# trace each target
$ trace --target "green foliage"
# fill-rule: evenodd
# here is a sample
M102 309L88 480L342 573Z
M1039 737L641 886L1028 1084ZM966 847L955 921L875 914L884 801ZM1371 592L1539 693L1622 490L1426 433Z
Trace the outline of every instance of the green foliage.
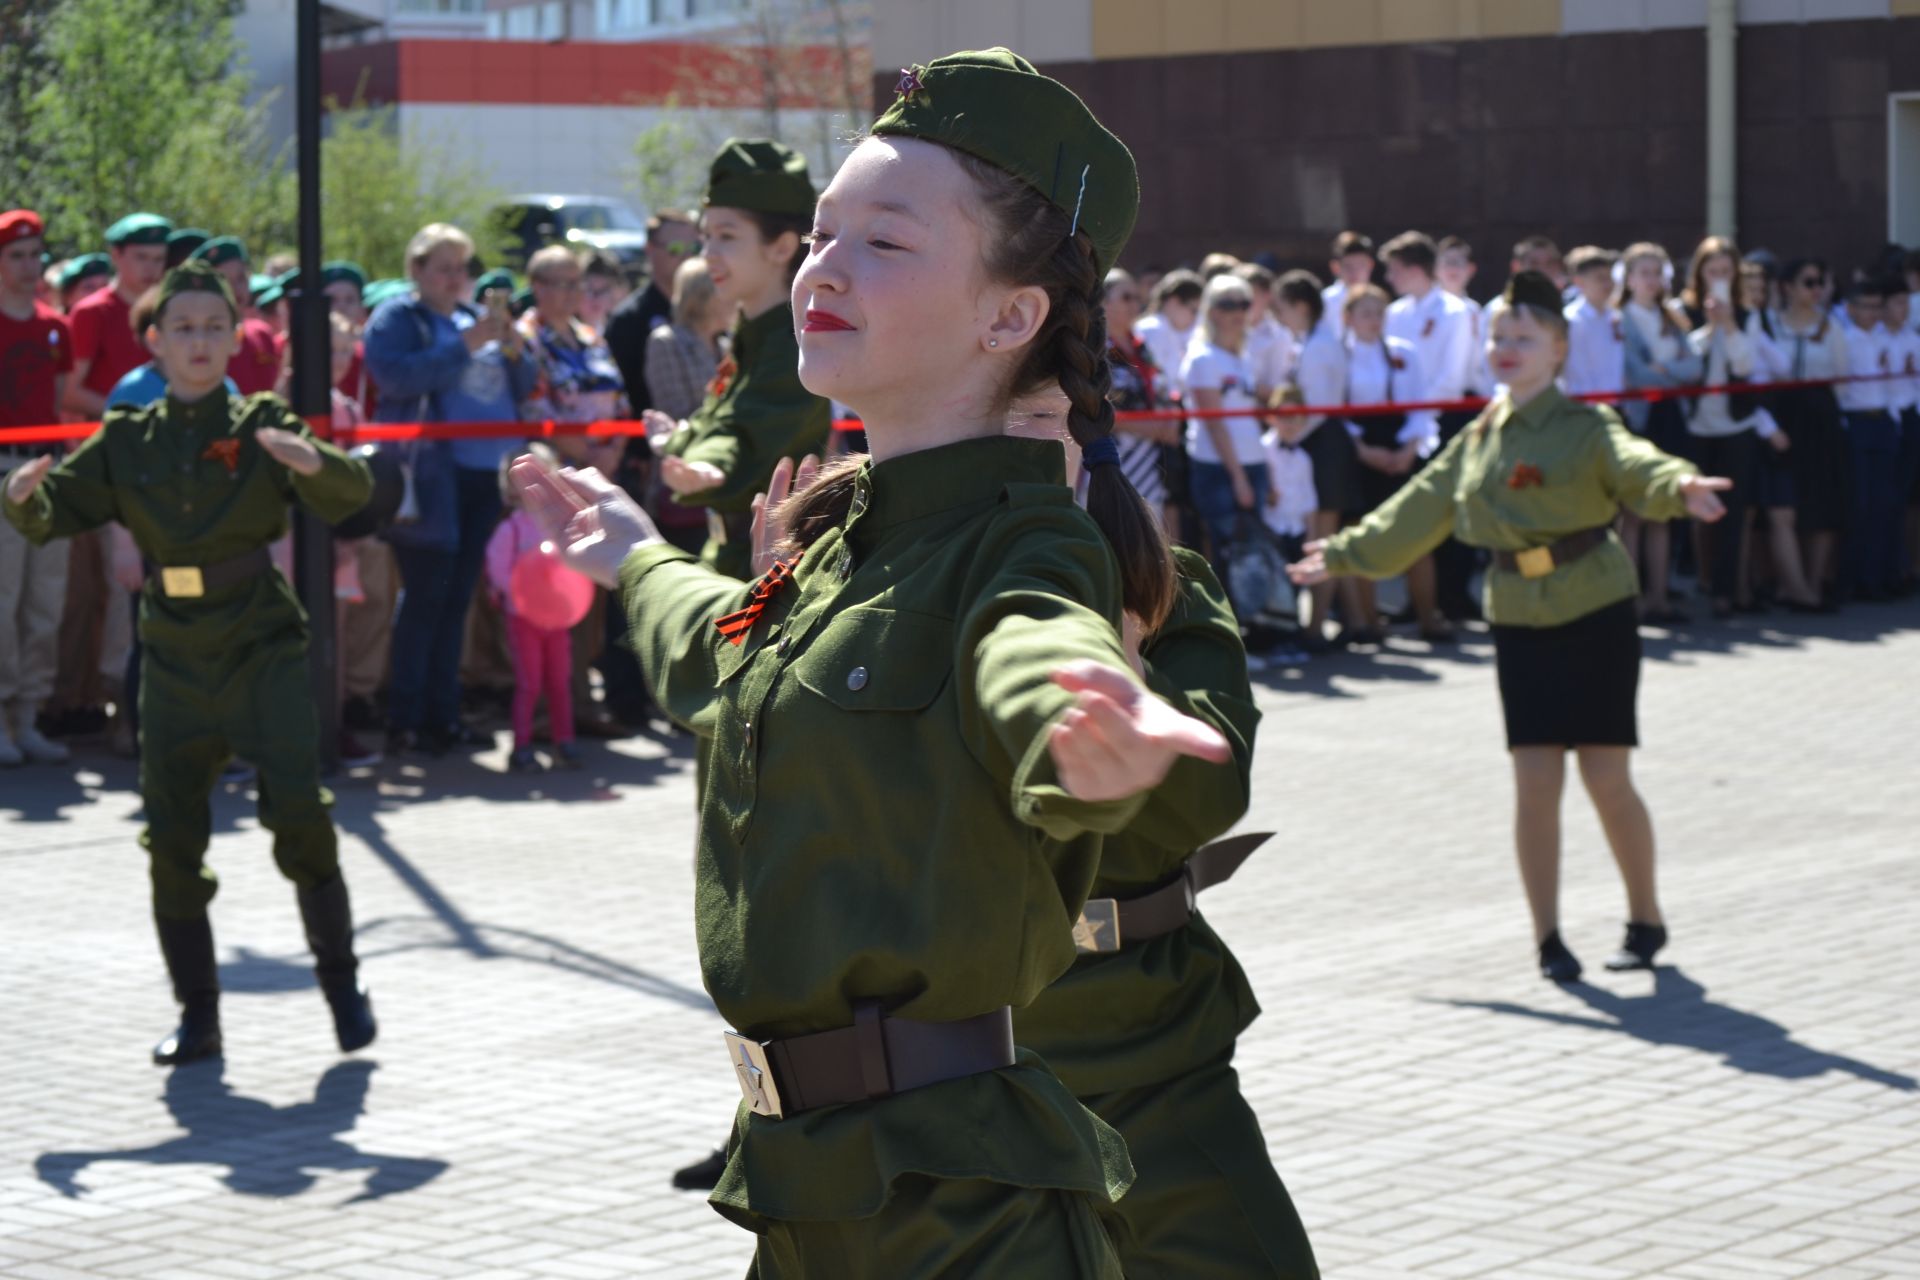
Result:
M494 213L504 198L477 164L430 138L401 138L392 109L356 104L344 107L332 103L328 119L329 133L322 145L322 222L327 257L355 260L374 278L404 275L404 250L411 237L428 223L445 222L459 226L473 238L480 258L497 265L512 239Z
M634 159L628 183L649 213L665 208L698 208L698 196L705 188L708 165L720 139L711 140L682 117L668 116L637 134L633 146ZM669 95L663 108L671 114L678 104L677 95Z
M297 185L291 144L276 145L267 132L267 100L248 101L252 81L238 55L230 21L239 0L0 0L0 119L21 120L23 128L0 127L0 190L9 202L34 207L47 219L50 245L58 254L99 249L105 228L126 213L141 209L246 241L256 263L297 245ZM429 221L453 222L472 234L482 255L496 262L508 239L491 214L501 197L478 168L432 138L399 137L391 110L356 103L332 108L322 149L323 238L326 256L352 258L376 276L401 274L406 241Z

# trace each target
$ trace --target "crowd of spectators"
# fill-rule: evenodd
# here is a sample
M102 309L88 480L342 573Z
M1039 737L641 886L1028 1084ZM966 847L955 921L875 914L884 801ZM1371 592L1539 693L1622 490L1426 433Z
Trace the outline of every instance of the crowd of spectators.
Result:
M1383 611L1371 585L1351 578L1295 597L1272 566L1384 503L1476 416L1468 401L1497 392L1484 355L1489 310L1470 295L1478 267L1466 242L1408 231L1381 245L1350 231L1332 243L1325 275L1212 253L1196 266L1109 275L1105 298L1116 407L1177 412L1120 422L1121 466L1176 539L1207 551L1227 582L1256 666L1303 662L1336 648L1374 649L1395 632L1444 645L1475 615L1473 553L1449 542L1406 574L1403 610ZM1561 251L1544 236L1514 246L1510 267L1541 270L1564 286L1571 339L1563 386L1578 395L1682 388L1683 395L1615 402L1628 428L1736 483L1723 526L1674 531L1623 516L1617 530L1641 569L1643 621L1662 626L1772 607L1809 613L1912 594L1920 543L1920 254L1890 253L1840 277L1821 259L1745 253L1724 239L1702 240L1680 271L1658 244ZM355 263L326 263L319 282L331 309L335 423L636 420L650 407L680 419L695 410L724 355L733 317L716 301L695 214L664 210L650 219L644 279L630 282L612 257L556 244L531 255L523 277L480 269L471 238L450 224L423 227L407 249L404 279L370 281ZM337 543L344 763L368 766L388 754L424 760L492 743L489 723L513 707L516 770L577 763L573 735L626 735L649 723L645 687L603 593L562 641L510 616L503 466L527 441L501 433L390 445L409 481L397 519ZM245 314L242 349L228 369L233 394L288 390L288 300L302 285L290 259L253 264L247 245L141 213L114 225L105 251L47 263L38 221L22 211L0 218L0 426L96 420L112 405L150 403L166 386L141 338L167 265L197 255L225 274ZM0 764L65 761L70 740L104 735L126 754L136 751L137 601L145 570L122 529L34 548L0 524ZM670 540L697 550L707 531L703 511L670 501L637 426L634 436L554 436L561 461L600 470L647 504ZM53 445L0 449L5 469ZM546 716L534 720L532 692L546 693Z

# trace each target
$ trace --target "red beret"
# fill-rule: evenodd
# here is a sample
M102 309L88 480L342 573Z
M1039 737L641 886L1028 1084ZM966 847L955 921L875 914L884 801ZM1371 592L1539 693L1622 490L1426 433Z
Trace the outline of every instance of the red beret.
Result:
M0 214L0 244L8 244L19 240L43 236L44 226L38 215L29 210L15 209Z

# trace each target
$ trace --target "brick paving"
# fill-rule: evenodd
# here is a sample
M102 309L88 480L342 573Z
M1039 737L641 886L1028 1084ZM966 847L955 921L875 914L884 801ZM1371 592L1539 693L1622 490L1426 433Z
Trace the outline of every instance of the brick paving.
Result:
M1596 965L1616 941L1624 907L1591 811L1569 781L1564 932L1593 969L1591 984L1558 991L1535 978L1507 830L1508 792L1486 636L1439 656L1414 643L1262 677L1265 720L1250 824L1283 833L1205 907L1250 970L1266 1012L1241 1044L1242 1078L1331 1278L1524 1277L1542 1280L1865 1280L1920 1276L1920 934L1920 790L1914 786L1920 693L1920 606L1821 619L1757 619L1652 641L1643 694L1640 779L1656 815L1674 944L1658 974L1606 975ZM225 882L214 911L225 985L226 1060L164 1074L144 1061L171 1012L147 911L131 766L87 752L74 770L0 774L0 1028L0 1275L21 1280L459 1277L463 1280L739 1277L751 1240L666 1177L720 1139L735 1096L690 943L691 763L682 741L644 736L593 750L586 773L533 779L504 774L504 750L423 770L391 765L341 781L339 815L383 1037L371 1052L342 1061L304 963L292 893L275 872L245 794L220 798L212 860Z

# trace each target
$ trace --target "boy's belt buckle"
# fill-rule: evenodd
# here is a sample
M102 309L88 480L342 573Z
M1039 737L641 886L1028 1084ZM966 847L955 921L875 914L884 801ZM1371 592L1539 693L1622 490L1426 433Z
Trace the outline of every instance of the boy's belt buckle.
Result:
M1522 576L1530 579L1548 576L1554 571L1555 563L1551 549L1547 547L1535 547L1518 552L1515 556L1515 562Z
M1118 901L1112 898L1088 899L1073 928L1073 935L1077 951L1083 954L1117 952L1121 945Z
M165 595L171 598L200 598L206 593L202 569L197 566L177 567L162 567L161 572L162 589Z
M763 1044L730 1031L723 1033L730 1061L743 1095L753 1113L776 1118L783 1117L783 1106Z

